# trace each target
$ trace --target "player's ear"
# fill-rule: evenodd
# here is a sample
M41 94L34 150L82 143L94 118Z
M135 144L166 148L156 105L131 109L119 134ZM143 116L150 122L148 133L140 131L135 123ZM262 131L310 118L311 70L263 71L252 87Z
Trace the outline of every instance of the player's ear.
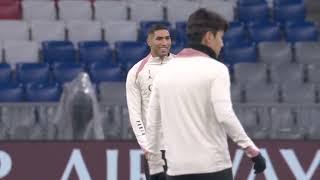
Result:
M213 36L212 32L208 31L204 34L204 35L202 39L202 44L207 44L211 41L212 41Z

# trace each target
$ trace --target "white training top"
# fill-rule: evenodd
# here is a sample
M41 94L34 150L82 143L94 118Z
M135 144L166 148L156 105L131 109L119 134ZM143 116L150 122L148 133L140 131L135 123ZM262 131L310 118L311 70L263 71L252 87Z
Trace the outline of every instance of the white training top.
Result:
M147 123L146 118L146 113L148 108L149 100L152 88L152 84L155 77L160 70L174 55L170 53L170 57L166 57L162 60L158 57L153 57L149 55L144 59L141 60L132 67L129 71L127 77L126 84L126 88L127 104L129 113L130 121L132 127L138 142L141 148L146 149L146 132L145 128ZM161 165L155 165L155 167L150 167L150 174L154 174L163 171L162 163L157 163ZM158 160L162 162L161 153L159 156ZM147 64L140 65L144 63ZM144 60L148 60L145 62ZM160 150L158 152L160 153Z
M228 68L223 64L194 49L186 48L165 66L164 66L155 79L149 105L147 131L147 139L148 145L147 150L152 154L158 152L160 148L159 137L159 132L163 131L163 142L165 147L168 166L168 175L175 175L217 172L232 167L227 141L227 135L242 148L255 145L247 135L242 127L233 110L230 95L230 82Z

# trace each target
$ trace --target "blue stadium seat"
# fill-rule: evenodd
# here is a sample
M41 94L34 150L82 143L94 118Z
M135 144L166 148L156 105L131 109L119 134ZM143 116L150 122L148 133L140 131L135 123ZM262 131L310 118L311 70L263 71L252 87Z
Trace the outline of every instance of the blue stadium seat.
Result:
M251 40L258 43L258 42L265 41L279 41L281 40L281 36L280 25L279 25L275 23L255 23L250 25L249 25L248 29Z
M43 42L42 43L42 48L43 58L44 62L50 63L50 64L54 62L75 62L76 60L76 51L74 45L69 41L45 41Z
M224 63L226 63L232 65L236 63L247 62L257 62L257 51L255 46L253 45L245 45L247 46L229 47L225 47L223 52L224 54Z
M93 62L103 62L110 63L110 64L114 63L112 50L109 45L106 41L81 41L83 42L79 42L79 58L80 62L87 64L89 64Z
M246 39L247 39L245 28L244 24L240 22L231 22L228 29L225 33L223 38L225 45L232 44L237 44L242 42Z
M175 33L176 43L177 43L186 45L188 40L187 39L187 23L184 21L179 21L181 22L176 22L176 35Z
M26 87L25 95L26 101L33 102L52 102L59 101L62 90L61 86L57 83L40 83L38 84L33 84Z
M103 63L94 63L90 65L89 72L91 78L93 82L98 84L98 83L106 81L123 81L124 79L123 71L122 71L121 67L117 65L111 66L109 65L111 64Z
M9 64L5 63L0 63L0 84L7 83L11 81L12 75L11 66Z
M261 21L268 21L269 19L269 10L267 4L263 3L262 4L258 4L245 6L238 6L237 11L238 9L238 16L239 20L244 22Z
M38 83L44 83L49 81L50 70L49 69L49 65L45 63L19 63L17 64L16 65L16 73L17 81L25 85L27 84Z
M248 38L245 38L241 39L236 40L238 41L233 40L227 41L224 42L224 48L225 48L234 47L232 48L239 47L248 46L255 45L255 43L249 39Z
M76 78L79 73L84 71L84 67L82 64L74 63L57 63L53 64L53 76L54 80L60 83L63 83L71 81L75 78Z
M267 3L266 0L238 0L237 3L239 5L244 6L251 5L262 4L266 4Z
M149 53L149 49L146 44L142 42L128 41L122 41L120 42L116 42L115 44L115 48L117 63L120 64L124 65L126 68L128 64L130 64L135 63L139 61L143 58Z
M20 102L24 100L23 88L22 87L20 84L12 83L8 83L10 84L1 84L0 87L0 102Z
M278 6L274 7L274 20L282 23L290 21L304 21L306 13L306 9L304 4L302 3L298 4L290 4Z
M184 45L180 43L174 43L176 44L172 44L171 49L170 51L172 52L170 53L177 54L184 48Z
M176 22L175 26L177 30L178 29L186 32L187 28L187 22L185 21L178 21L180 22Z
M140 28L138 37L139 41L144 42L146 41L147 36L149 29L152 25L157 24L161 24L169 28L170 30L170 22L166 21L141 21L140 24Z
M278 6L292 4L304 3L304 0L273 0L273 2L274 6Z
M314 24L311 22L299 22L297 23L287 23L285 27L285 31L286 41L290 42L305 41L317 41L318 37L318 33L316 28Z

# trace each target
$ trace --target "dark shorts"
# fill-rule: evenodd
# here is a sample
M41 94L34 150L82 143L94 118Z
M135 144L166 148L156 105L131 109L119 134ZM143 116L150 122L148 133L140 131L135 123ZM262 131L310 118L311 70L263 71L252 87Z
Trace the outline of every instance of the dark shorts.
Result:
M211 173L195 174L180 175L176 176L167 176L167 180L233 180L232 174L232 170L231 168L220 171Z

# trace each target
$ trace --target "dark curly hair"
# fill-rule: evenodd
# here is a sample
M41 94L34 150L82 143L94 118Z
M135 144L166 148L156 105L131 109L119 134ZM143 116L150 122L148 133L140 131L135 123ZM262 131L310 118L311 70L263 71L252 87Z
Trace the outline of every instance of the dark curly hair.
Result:
M190 15L187 24L187 33L189 44L200 44L202 39L206 32L210 31L211 32L212 32L215 36L218 31L227 31L228 27L228 23L223 17L216 13L211 11L209 11L204 8L201 8L196 11Z

